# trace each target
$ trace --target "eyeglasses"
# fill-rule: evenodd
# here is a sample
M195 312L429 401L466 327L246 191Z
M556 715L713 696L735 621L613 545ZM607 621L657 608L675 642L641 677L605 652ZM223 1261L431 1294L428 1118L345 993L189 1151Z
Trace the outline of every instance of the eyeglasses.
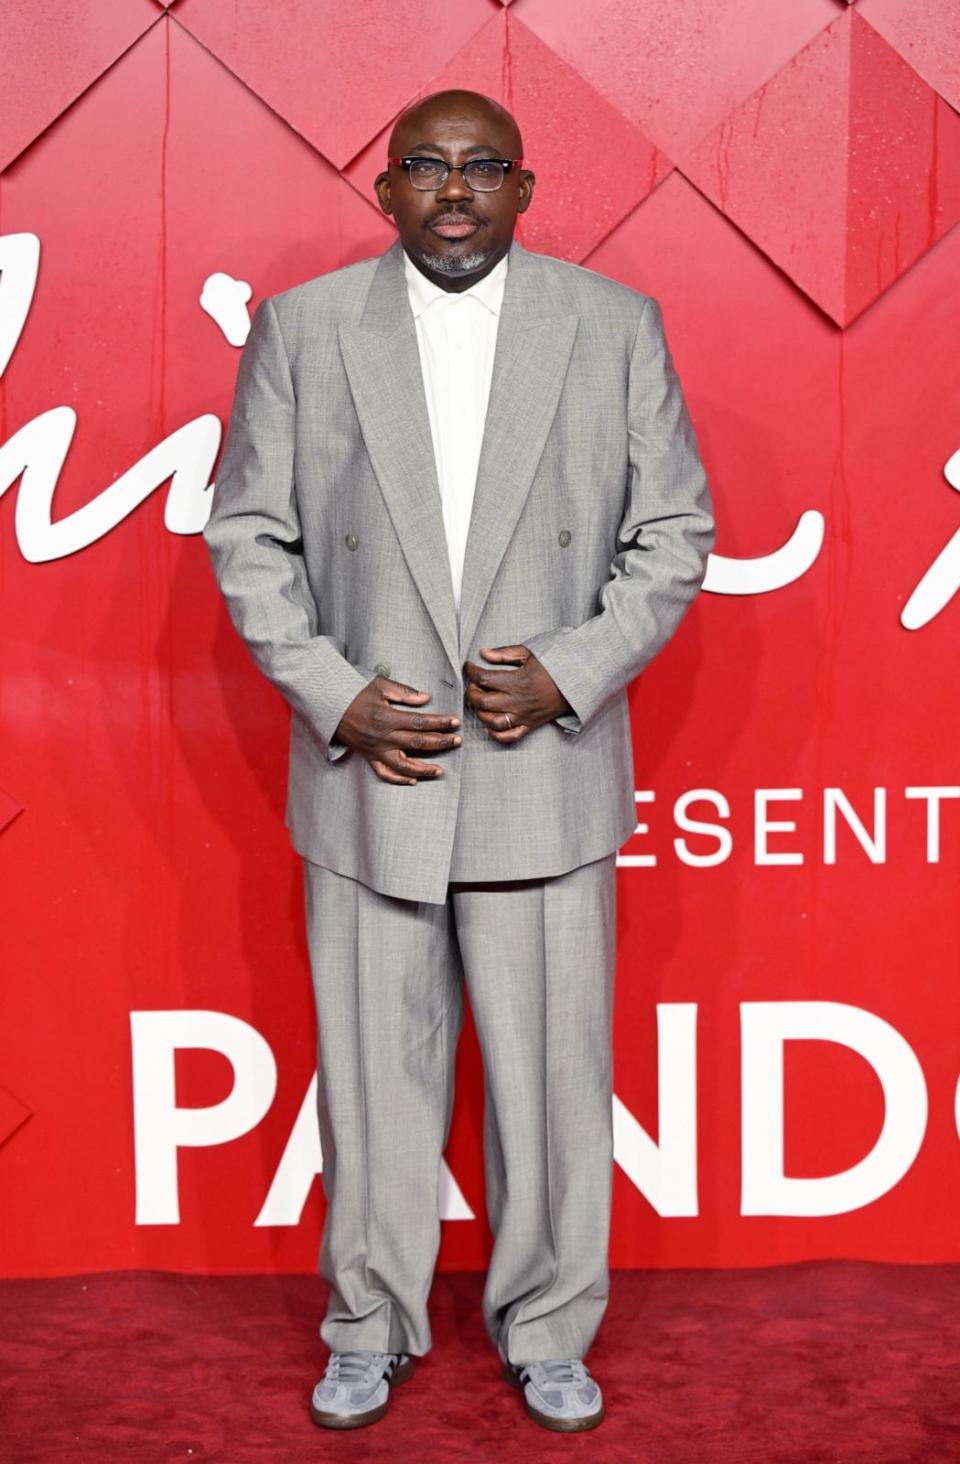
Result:
M464 180L472 191L496 191L501 187L506 175L511 169L522 165L523 159L480 158L471 160L463 165L450 165L443 159L420 156L387 157L388 164L394 164L405 168L413 188L419 191L432 191L441 188L446 182L451 171L460 171Z

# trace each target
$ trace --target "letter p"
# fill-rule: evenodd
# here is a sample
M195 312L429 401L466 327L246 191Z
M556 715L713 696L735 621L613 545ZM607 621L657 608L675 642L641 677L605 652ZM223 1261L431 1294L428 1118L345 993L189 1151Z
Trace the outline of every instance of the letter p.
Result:
M182 1147L209 1147L229 1142L252 1130L268 1112L277 1088L277 1067L267 1040L247 1023L229 1014L204 1010L173 1010L131 1012L136 1208L137 1225L180 1223L177 1165L178 1150ZM234 1070L234 1085L224 1100L209 1107L176 1107L175 1054L178 1048L209 1048L225 1056Z

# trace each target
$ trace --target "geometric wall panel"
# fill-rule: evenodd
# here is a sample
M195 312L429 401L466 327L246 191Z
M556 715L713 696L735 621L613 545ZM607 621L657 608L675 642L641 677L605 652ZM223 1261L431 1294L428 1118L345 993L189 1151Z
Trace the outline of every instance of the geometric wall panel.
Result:
M960 314L957 161L958 0L599 0L484 0L356 1L157 0L3 0L0 120L10 161L0 173L0 232L41 240L36 295L0 386L0 450L53 407L77 422L49 507L58 530L184 426L226 424L240 353L200 300L212 272L251 283L251 302L385 249L396 234L371 192L393 116L438 86L479 86L515 110L538 189L519 239L658 298L714 496L718 563L776 558L780 586L700 596L678 636L630 688L638 824L618 867L615 1075L625 1135L613 1176L612 1265L740 1267L845 1256L900 1264L960 1261L956 1109L960 1007L958 680L952 674L960 612ZM20 530L45 505L12 448L0 477L0 784L0 946L6 982L0 1034L0 1258L6 1275L69 1274L132 1266L191 1272L315 1272L324 1203L316 1151L299 1145L317 1052L299 870L282 820L290 714L230 625L201 537L168 524L169 481L93 542L46 564L26 559ZM778 1015L812 1000L883 1024L922 1067L931 1117L915 1160L847 1208L745 1214L743 1176L757 1169L756 1126L782 1137L785 1176L828 1188L917 1112L914 1080L882 1090L870 1064L836 1041L787 1042L782 1080L749 1085L743 1004ZM276 1096L255 1127L221 1144L182 1145L168 1104L157 1151L137 1152L136 1093L190 1110L252 1090L217 1050L179 1047L172 1095L162 1066L133 1051L131 1017L202 1012L245 1023L276 1059ZM440 1269L485 1266L481 1053L467 1020L446 1161L474 1217L444 1220ZM945 593L930 622L908 631L900 617L937 563ZM804 513L823 520L823 544L812 563L785 555ZM180 1204L177 1224L140 1204L160 1182ZM0 326L9 326L10 273L0 289ZM257 1223L270 1193L286 1212ZM31 439L52 464L53 431Z
M0 171L4 168L161 16L155 7L143 0L117 5L111 0L87 0L80 6L50 4L48 0L15 0L2 6L0 56Z
M32 1110L17 1097L6 1089L0 1086L0 1149L32 1115Z
M857 12L886 38L913 68L956 109L960 112L960 0L938 0L932 5L929 0L861 0Z
M651 0L594 0L576 5L555 0L519 0L512 12L571 64L675 162L737 106L745 100L838 14L836 0L683 0L682 4L655 3Z
M850 10L835 21L679 163L682 172L840 325L848 325L960 219L960 119L858 13Z
M4 788L0 786L0 833L23 811L23 805L11 794Z
M421 89L420 95L450 87L468 87L494 97L515 114L521 123L525 162L537 175L537 191L529 211L519 219L518 236L528 247L579 262L672 170L666 156L572 67L515 18L524 8L521 2L510 11L501 11ZM373 198L372 181L383 168L390 128L385 128L343 173L366 199Z
M457 0L456 4L425 7L421 0L321 0L308 5L299 0L273 0L268 7L256 0L182 0L171 14L335 166L342 167L404 106L411 95L478 31L491 14L491 0Z

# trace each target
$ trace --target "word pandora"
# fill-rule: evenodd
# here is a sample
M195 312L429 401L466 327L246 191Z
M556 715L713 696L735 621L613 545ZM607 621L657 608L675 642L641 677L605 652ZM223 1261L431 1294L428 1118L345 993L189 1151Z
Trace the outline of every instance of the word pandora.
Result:
M890 1023L868 1010L838 1001L745 1001L740 1004L742 1174L740 1209L744 1216L827 1216L850 1212L871 1204L898 1184L914 1163L927 1131L928 1103L924 1072L910 1044ZM131 1011L136 1221L140 1225L179 1225L178 1156L182 1148L204 1149L232 1143L258 1126L270 1110L277 1090L277 1066L270 1044L251 1024L222 1011L184 1009ZM659 1003L656 1008L658 1079L657 1143L615 1094L613 1101L614 1158L618 1166L661 1218L699 1215L697 1143L697 1006L693 1003ZM853 1050L870 1068L882 1087L885 1109L881 1131L869 1151L848 1168L822 1177L789 1177L784 1166L785 1050L787 1042L830 1042ZM317 1079L313 1075L253 1225L297 1226L322 1161L316 1119ZM178 1106L175 1079L175 1054L192 1048L220 1053L232 1069L232 1088L223 1100L208 1107ZM473 1219L472 1213L448 1168L443 1167L439 1197L441 1219ZM960 1091L955 1090L953 1122L960 1126Z

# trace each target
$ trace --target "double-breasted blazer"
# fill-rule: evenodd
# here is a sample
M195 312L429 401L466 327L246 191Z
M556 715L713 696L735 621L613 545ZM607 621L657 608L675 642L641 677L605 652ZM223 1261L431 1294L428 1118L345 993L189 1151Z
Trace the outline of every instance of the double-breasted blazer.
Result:
M656 299L585 268L511 244L486 420L466 549L459 612L455 606L417 338L398 239L386 252L282 291L258 304L239 365L234 399L204 538L232 621L257 664L292 706L285 819L296 851L393 897L441 903L450 879L501 880L557 874L618 849L635 830L634 767L626 687L670 639L701 585L715 534L710 491ZM386 782L334 733L348 704L377 673L432 693L422 710L460 716L461 746L423 756L444 766L443 776L401 785ZM478 648L521 643L535 652L573 709L507 746L492 739L465 699L464 661L485 662Z

